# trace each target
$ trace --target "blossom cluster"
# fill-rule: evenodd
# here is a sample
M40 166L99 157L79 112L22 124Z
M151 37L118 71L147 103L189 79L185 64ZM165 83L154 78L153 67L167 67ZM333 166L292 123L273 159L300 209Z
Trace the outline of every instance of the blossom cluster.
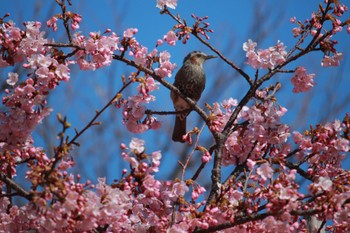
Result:
M119 37L115 33L111 33L109 36L105 35L101 35L98 33L91 32L88 38L78 33L74 34L74 38L73 40L74 44L85 49L79 49L76 53L77 62L82 70L94 70L106 66L110 65L112 61L114 51L118 50Z
M40 31L41 26L41 22L27 22L25 25L25 31L22 31L12 23L4 24L1 40L3 48L8 50L1 50L9 54L16 54L9 60L1 60L2 67L12 65L14 63L23 62L23 66L27 71L28 75L26 80L19 82L18 74L11 72L8 75L7 83L10 87L5 90L6 95L2 99L2 103L6 107L4 111L0 113L0 136L1 142L0 149L1 153L8 154L4 159L5 163L1 163L1 171L5 171L8 167L12 167L12 174L15 175L16 171L15 167L17 162L35 157L42 158L41 153L36 153L42 149L33 147L32 132L35 128L44 118L50 114L51 110L46 104L46 100L48 93L63 81L68 81L70 77L70 70L67 63L60 61L53 51L51 47L44 45L49 42L44 37L44 32Z
M134 58L135 63L144 67L151 67L154 61L158 61L159 65L160 66L154 69L156 74L162 78L171 76L173 72L176 67L176 64L170 62L170 53L166 51L159 52L155 47L149 54L148 48L142 45L136 40L135 35L138 30L135 28L129 28L124 33L124 38L122 44L125 44L129 49L129 55ZM171 45L175 45L176 37L171 30L163 39L167 41ZM158 46L164 43L160 40L158 40L157 45Z
M295 70L294 75L291 79L292 84L294 85L293 92L295 93L302 92L306 92L310 90L314 85L315 83L313 79L315 75L316 74L308 74L306 73L306 69L303 67L299 67Z
M247 63L255 69L272 69L281 64L286 60L287 53L286 48L282 42L278 41L276 45L268 48L269 49L260 49L256 51L256 49L257 43L252 41L250 38L248 41L243 44L243 50L246 51Z
M343 123L337 120L332 123L320 124L308 131L306 131L302 134L298 132L293 132L293 140L298 146L298 151L295 157L300 161L305 161L309 167L306 173L314 178L313 182L308 186L309 192L317 197L315 202L310 203L310 208L323 208L323 203L329 203L328 207L323 209L323 212L318 215L321 218L327 218L327 216L333 216L334 225L328 227L330 231L337 229L343 232L350 231L349 221L350 217L346 212L350 209L349 200L350 196L349 181L350 173L343 169L341 163L345 158L350 149L350 144L349 139L343 134L349 130L349 117L345 116ZM339 191L339 184L345 189Z
M249 107L245 106L239 114L236 121L241 122L248 121L249 125L245 127L241 127L230 135L225 143L225 147L223 159L223 165L229 165L233 164L237 165L241 164L248 159L255 160L259 160L264 155L264 151L269 150L269 146L278 145L274 149L273 156L284 156L288 153L290 148L285 143L290 135L288 126L280 122L280 118L286 113L287 109L276 104L271 101L266 101L266 102ZM215 119L212 123L212 130L217 131L221 131L224 127L234 110L237 104L237 100L232 99L224 100L221 104L215 103L214 105L212 118Z
M116 107L122 106L123 110L123 122L126 127L130 132L137 133L141 133L146 131L150 129L158 129L162 124L154 117L150 115L145 116L146 109L147 108L143 105L155 100L154 96L150 94L153 91L158 89L159 83L155 81L152 77L147 77L144 79L139 77L138 81L140 82L137 88L138 94L133 96L129 96L127 100L122 100L120 105L119 103Z
M336 50L335 45L338 44L337 40L332 39L333 36L342 31L344 26L347 25L347 30L349 34L350 30L349 24L342 24L340 19L347 10L348 12L348 7L339 1L331 2L334 4L329 4L328 1L324 1L328 4L327 8L327 12L324 7L320 5L318 12L313 12L310 20L305 20L305 22L298 20L294 17L290 19L290 22L298 26L292 29L293 37L301 37L301 42L304 41L303 36L307 33L319 40L320 40L320 48L324 55L321 61L321 66L339 66L340 62L342 58L342 54ZM325 29L324 24L328 21L331 23L332 27L331 29Z
M325 228L334 232L350 232L350 173L341 167L350 149L350 118L347 114L344 120L312 126L305 133L294 132L291 139L290 127L280 121L288 110L279 105L274 98L267 98L268 91L257 90L251 106L240 106L237 100L231 98L207 107L210 113L208 126L213 133L221 133L237 109L241 109L224 142L216 147L223 146L221 165L226 166L234 165L234 171L219 186L214 199L205 202L208 192L195 178L187 179L160 180L157 176L162 159L162 151L147 152L145 140L133 138L128 145L121 144L121 157L130 167L122 170L120 179L108 184L105 178L99 178L95 186L91 181L81 182L80 174L74 175L68 170L76 165L70 154L74 143L68 143L68 139L60 134L61 144L54 148L54 156L49 159L44 149L34 146L32 134L35 128L51 111L47 104L47 96L62 82L70 80L70 66L77 64L81 70L93 70L110 65L113 59L117 58L136 68L124 82L123 88L137 84L136 94L124 97L120 92L112 102L122 109L123 122L128 130L134 133L141 133L161 126L155 117L147 113L145 105L156 100L152 92L159 90L159 81L172 75L176 65L170 62L170 54L166 51L159 52L156 48L150 51L136 40L137 28L129 28L120 36L108 30L102 34L93 32L87 37L79 33L73 34L69 41L72 53L66 54L58 48L63 44L57 44L45 38L39 22L26 22L24 31L1 18L0 39L0 67L7 67L20 63L26 72L25 78L14 72L8 73L6 82L8 86L2 99L3 107L0 113L0 186L3 190L0 196L0 232L22 232L27 231L50 232L189 232L202 229L212 231L220 228L224 232L305 232L309 230L306 216L333 223ZM249 40L243 45L249 65L256 69L273 69L285 62L287 58L286 47L281 43L264 50L256 50L257 44ZM325 10L313 14L308 27L293 29L294 36L299 37L309 27L311 35L323 39L322 19L332 20L332 36L342 30L342 23L337 19L348 9L338 1L332 1L333 11L329 17L319 17ZM322 63L324 67L338 65L343 55L334 49L335 42L328 35L320 45L325 54ZM314 84L314 74L307 74L305 67L297 67L292 80L295 92L308 91ZM70 12L63 8L65 15L56 15L46 22L48 27L58 30L57 19L64 20L74 30L78 29L82 18L79 14ZM183 23L162 38L172 47L181 37L185 43L192 29ZM17 165L27 164L26 178L31 188L27 191L11 183L17 172ZM207 36L209 24L203 21L208 18L193 16L196 21L195 32ZM198 146L194 149L200 151L202 166L211 161L212 156L206 147ZM157 8L175 8L178 0L157 0ZM21 206L13 204L12 195L21 195L29 201ZM300 178L308 180L306 193L298 184ZM70 125L58 117L66 130ZM164 41L158 40L156 47L160 46Z
M62 19L65 18L69 20L66 20L71 22L70 25L72 30L76 31L80 27L79 25L82 19L82 16L79 14L68 11L63 15L61 14L57 14L48 20L46 23L47 26L52 28L54 30L52 31L57 31L58 29L57 23L58 19Z
M168 7L174 9L177 7L177 1L179 0L157 0L157 4L156 7L162 9L165 7Z
M142 133L150 129L157 129L161 126L159 121L154 116L148 115L145 117L146 108L144 104L147 104L155 100L155 96L151 95L150 93L158 89L160 84L147 74L145 77L136 77L134 73L128 78L139 82L139 86L137 88L137 94L133 96L128 97L128 99L120 101L117 105L117 107L123 106L123 123L130 132L137 133ZM135 63L143 67L151 67L155 61L158 63L158 67L154 69L154 73L161 78L170 77L176 67L176 64L170 62L170 53L166 51L159 52L155 47L149 54L148 48L142 45L136 40L135 36L138 30L135 28L130 28L124 31L124 37L120 44L125 45L119 49L124 53L129 48L129 56L133 57ZM169 38L167 43L173 43L169 41L175 38L170 39L172 34L168 32L168 36L164 38ZM160 41L157 45L161 45Z

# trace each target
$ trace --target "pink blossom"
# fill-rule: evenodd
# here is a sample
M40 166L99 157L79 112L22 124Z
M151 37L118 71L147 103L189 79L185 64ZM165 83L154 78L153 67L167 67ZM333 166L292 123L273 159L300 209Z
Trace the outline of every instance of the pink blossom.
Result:
M203 149L202 152L203 152L202 157L201 159L202 163L208 163L212 158L209 152L205 149Z
M342 138L337 139L335 142L335 146L334 144L335 149L339 151L348 152L350 149L349 143L350 144L349 140Z
M174 193L176 197L184 196L189 190L189 189L184 181L182 181L175 183L173 186L173 193Z
M79 50L75 55L77 58L77 62L82 70L90 70L88 69L94 70L106 66L110 65L113 59L113 55L114 51L119 49L118 45L119 41L119 37L115 33L111 33L111 35L107 36L105 35L101 36L97 33L91 32L88 38L79 34L75 34L73 39L75 43L85 50Z
M168 32L163 38L163 40L167 42L169 45L173 46L177 43L176 42L178 39L175 32L171 30L171 31Z
M179 0L157 0L157 4L156 7L162 9L166 6L167 7L172 8L170 9L175 9L177 5L177 1Z
M257 45L257 43L252 41L251 39L248 39L248 42L243 43L243 50L247 52L250 51L254 51Z
M247 167L252 170L253 170L256 163L256 162L250 159L247 159Z
M345 207L340 209L336 211L334 215L334 219L335 225L341 227L342 229L346 229L348 232L350 229L350 224L349 226L350 216L350 208L349 206L345 206Z
M243 50L246 51L247 63L253 67L255 69L263 68L264 69L271 69L281 64L285 61L287 55L286 48L282 42L278 41L276 45L267 49L260 49L256 51L255 50L257 43L256 43L249 39L248 42L243 43Z
M8 75L8 79L6 81L8 85L13 86L18 82L18 75L17 73L9 72Z
M191 198L193 199L191 200L195 200L198 199L201 194L205 193L206 189L203 187L198 185L194 188L193 187Z
M122 153L122 156L124 160L130 164L130 167L134 169L138 167L140 163L139 162L135 157L133 157L126 153Z
M26 37L22 39L20 46L20 51L28 57L29 57L34 54L39 54L45 52L47 48L44 44L48 43L47 39L44 39L44 35L45 33L40 31L41 23L39 22L27 22L26 25Z
M283 200L288 200L293 201L293 202L297 200L298 196L294 190L294 188L292 187L281 187L279 191L279 198Z
M59 79L64 81L68 81L68 80L70 76L70 68L69 70L68 66L61 64L59 64L56 69L55 72L55 73Z
M336 53L332 56L327 56L326 54L323 58L321 62L321 66L325 67L334 66L339 66L340 64L341 59L342 61L343 55L342 53Z
M154 176L150 175L148 175L144 178L143 185L146 189L146 191L144 193L145 195L155 197L159 197L160 195L160 190L162 185L161 182L155 179Z
M305 68L300 66L295 70L294 75L291 79L292 84L294 85L293 92L295 93L302 92L306 92L310 90L314 85L315 83L313 79L315 75L316 74L307 74Z
M272 178L273 172L273 170L268 162L265 162L267 163L263 163L260 167L257 168L257 174L261 176L262 180L265 181L268 179Z
M314 187L317 187L325 191L331 190L329 189L332 187L333 183L329 178L330 177L321 177L323 176L319 177L318 182L316 183L314 183Z
M144 152L145 148L144 146L145 142L146 141L136 138L132 138L132 139L129 145L130 149L136 151L136 153L140 154Z
M301 31L301 29L296 27L292 29L292 32L294 37L298 37L300 35Z
M160 53L160 57L159 61L160 65L158 69L157 67L155 70L156 74L163 78L166 77L171 77L172 74L174 69L176 68L176 64L170 62L170 53L166 52L168 51L164 51Z
M131 38L135 36L134 35L138 32L138 29L136 28L128 28L128 29L124 31L123 36L127 38Z
M160 162L162 157L162 155L160 151L155 151L157 152L152 152L151 157L152 155L152 167L155 168L151 171L154 172L158 172L158 167L160 166Z
M48 27L52 27L53 29L53 31L57 31L58 30L57 23L57 19L54 15L54 17L50 18L46 23Z
M242 192L237 190L231 189L230 188L229 192L226 193L225 196L228 200L229 202L229 207L232 208L238 206L240 200L242 200L243 196L244 196Z

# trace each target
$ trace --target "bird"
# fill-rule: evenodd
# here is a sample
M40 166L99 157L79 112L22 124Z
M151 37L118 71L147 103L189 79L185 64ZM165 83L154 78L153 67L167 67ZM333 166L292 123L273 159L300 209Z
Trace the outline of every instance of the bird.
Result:
M206 78L205 73L203 67L204 62L208 60L217 57L213 55L208 55L203 52L199 51L190 52L184 59L182 67L179 70L175 76L175 80L173 84L182 94L196 102L199 100L205 87L206 82ZM181 112L181 113L176 114L175 124L172 136L172 140L178 142L184 142L183 137L186 133L186 119L191 110L191 106L182 98L178 94L171 90L171 98L176 112ZM190 110L185 112L184 110Z

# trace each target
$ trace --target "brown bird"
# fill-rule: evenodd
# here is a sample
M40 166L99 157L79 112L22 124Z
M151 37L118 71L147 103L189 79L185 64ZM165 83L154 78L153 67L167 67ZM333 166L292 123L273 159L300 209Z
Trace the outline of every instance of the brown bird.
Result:
M204 62L209 59L217 57L212 55L206 55L205 53L198 51L193 51L187 55L184 59L182 66L175 76L175 81L173 85L179 89L181 93L188 97L197 102L200 98L203 91L205 87L206 80L205 73L203 67ZM184 142L182 138L186 133L186 119L190 111L187 112L178 114L177 113L174 128L172 138L173 141ZM172 91L171 96L175 110L176 111L190 110L191 106L183 99L178 95Z

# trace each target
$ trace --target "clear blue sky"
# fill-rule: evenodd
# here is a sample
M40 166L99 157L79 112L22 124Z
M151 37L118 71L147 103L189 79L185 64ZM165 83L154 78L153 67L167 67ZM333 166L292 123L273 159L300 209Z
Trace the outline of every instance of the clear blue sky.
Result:
M318 1L300 0L289 0L281 1L269 0L261 1L251 0L243 1L179 0L177 9L171 11L175 14L180 14L191 26L194 20L189 16L193 13L199 16L209 16L209 21L215 33L211 35L211 43L225 55L237 64L242 65L245 59L242 44L250 38L259 42L258 46L264 48L274 45L279 39L290 49L296 41L291 35L291 30L294 26L288 20L294 16L303 21L310 16L312 11L318 10ZM292 86L287 75L281 76L273 80L283 83L282 89L278 96L279 103L289 109L288 115L281 120L285 122L295 124L293 129L305 129L311 124L343 117L350 108L349 89L350 84L349 77L349 36L344 33L337 38L340 43L338 50L344 53L344 60L339 68L320 69L320 61L323 56L319 53L303 59L288 68L293 69L298 65L305 65L310 73L316 73L317 86L309 93L296 95L291 92ZM173 28L174 21L165 15L160 15L155 0L114 0L96 1L92 0L80 1L72 0L73 6L71 10L82 15L81 31L86 35L91 31L103 31L108 27L120 35L125 28L136 27L139 31L136 37L140 43L152 50L157 40ZM120 142L128 143L133 136L148 139L148 152L160 149L164 152L164 162L162 175L170 176L166 172L173 169L180 154L187 150L188 146L169 142L174 116L159 116L164 127L160 130L142 135L122 134L117 130L121 125L120 110L111 110L102 118L113 119L117 123L92 131L83 140L93 139L92 144L106 143L110 148L106 152L101 148L91 146L89 150L83 148L79 149L80 156L84 156L82 163L78 158L78 167L88 172L93 179L95 173L110 179L119 177L116 167L121 166L118 158ZM55 122L55 114L59 112L63 115L67 115L75 127L81 129L93 115L95 109L100 109L120 86L120 74L129 73L131 69L114 62L112 66L96 72L84 72L73 70L70 83L61 85L49 100L55 110L50 119L50 123ZM206 66L208 81L205 93L214 93L219 78L224 80L228 87L223 91L208 97L205 101L211 103L231 97L241 99L248 87L242 78L226 65L219 64L219 60L212 60ZM3 0L0 4L0 16L10 12L12 19L19 25L23 22L37 20L45 22L52 15L61 11L53 1L15 0ZM168 50L172 55L172 61L180 66L185 55L192 50L201 50L210 53L209 49L193 38L185 45L178 43L176 47L162 46L159 50ZM160 101L150 106L155 110L172 110L168 89L162 88L155 95ZM192 126L198 121L192 112L189 122ZM55 36L57 42L65 42L62 33ZM246 66L245 71L253 75L255 71ZM56 127L51 134L55 136L60 128ZM38 143L44 145L44 140L38 138ZM95 164L87 169L85 164ZM98 137L93 135L102 135L102 140ZM50 29L47 35L53 35ZM306 111L303 106L310 106ZM198 102L203 106L205 102ZM167 80L172 83L172 78ZM109 161L106 169L106 161ZM204 145L209 147L210 143Z

